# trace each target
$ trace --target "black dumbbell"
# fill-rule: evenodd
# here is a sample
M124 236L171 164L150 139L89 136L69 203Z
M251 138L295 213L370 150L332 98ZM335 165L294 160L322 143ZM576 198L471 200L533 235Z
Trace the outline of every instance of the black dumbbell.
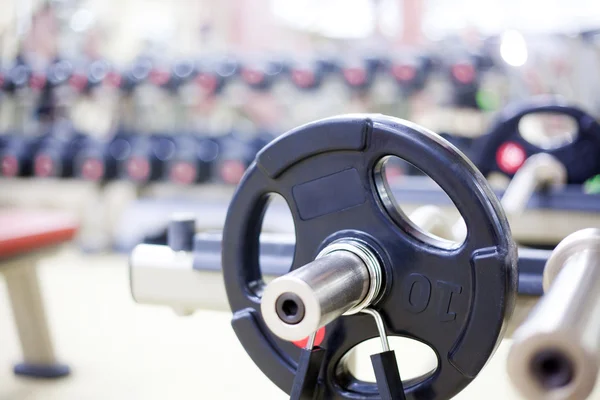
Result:
M194 79L197 75L197 71L195 63L191 60L180 60L175 62L171 68L171 78L169 82L169 87L175 90Z
M2 144L0 148L1 175L5 177L27 177L32 175L33 167L33 157L39 142L39 138L34 138L13 134L7 134L2 137Z
M69 80L69 84L76 93L86 93L102 84L111 72L111 65L107 60L101 59L97 59L87 63L75 66L72 74Z
M64 136L57 134L50 133L44 135L39 139L39 143L33 157L33 172L36 177L45 178L53 177L60 178L72 177L74 172L74 163L75 155L84 147L89 138L81 133L74 133Z
M176 145L171 137L163 135L159 135L145 136L137 135L131 139L131 149L126 157L118 163L118 174L121 178L143 184L163 179L166 163L170 161L176 152Z
M375 57L365 57L357 60L349 61L341 61L339 64L339 70L346 85L353 90L363 91L368 89L372 84L379 69L382 65L382 60Z
M64 110L73 100L71 93L73 88L70 84L70 80L74 72L74 66L72 62L68 60L57 58L53 63L48 66L45 73L46 79L46 84L39 100L38 113L42 119L46 116L52 120L58 117L60 114L65 115Z
M120 74L116 71L109 73L108 78L110 84L119 88L126 93L132 92L137 87L149 79L154 66L152 60L148 57L139 57L130 67L126 69Z
M118 133L112 139L107 141L90 139L75 157L75 176L84 180L100 182L107 181L117 178L118 172L118 163L125 160L131 154L132 146L132 135L123 133Z
M149 81L153 84L159 87L176 93L181 87L181 86L198 78L199 71L196 64L191 60L185 59L183 60L179 60L170 65L155 65L149 75ZM207 80L207 87L212 86Z
M31 69L22 56L16 56L15 63L4 71L3 88L7 93L13 93L18 90L24 88L28 87L29 83L30 77L32 73Z
M258 150L255 137L248 137L243 135L238 132L233 132L220 138L219 141L220 151L215 164L215 180L229 184L237 184L254 158Z
M220 93L228 82L239 74L239 65L238 61L231 57L216 58L206 57L197 62L196 67L197 73L195 77L196 83L207 93L212 95Z
M405 95L409 95L413 93L421 90L425 87L428 78L433 69L432 60L426 56L423 55L419 56L408 56L398 57L389 61L388 70L398 84L401 90Z
M57 59L47 68L46 77L47 83L50 88L55 88L69 83L69 79L70 80L74 71L74 65L70 61L62 59Z
M452 97L452 104L458 107L480 109L479 105L477 101L477 94L479 90L481 82L482 74L493 66L493 61L491 58L481 54L468 52L460 52L446 60L446 72L450 80L453 92Z
M45 89L48 83L47 78L47 71L35 69L28 63L22 55L18 55L15 59L14 63L4 71L3 88L6 92L13 93L19 89L30 88L37 91L41 91Z
M256 60L246 61L240 68L240 78L251 88L257 90L267 90L288 71L287 63L282 60L268 59L266 60Z
M112 179L116 176L116 162L111 165L108 161L107 152L108 145L99 141L92 140L78 152L75 157L75 171L74 173L75 177L88 181L100 182Z
M210 180L213 169L213 165L219 154L220 148L217 141L192 135L179 135L173 137L176 149L175 153L166 164L165 179L174 183L186 185L205 182Z
M291 63L289 67L289 76L291 81L295 87L301 90L311 90L318 89L322 84L325 78L336 70L337 66L329 59L320 58L322 59L308 60L297 60Z

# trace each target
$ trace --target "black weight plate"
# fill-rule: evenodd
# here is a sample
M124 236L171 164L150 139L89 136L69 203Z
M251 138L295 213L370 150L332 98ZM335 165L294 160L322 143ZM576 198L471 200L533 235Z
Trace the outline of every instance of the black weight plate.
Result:
M497 117L490 132L479 140L474 149L472 159L483 174L487 175L492 172L501 172L511 177L517 172L501 165L501 149L508 145L520 153L521 164L527 158L538 153L547 153L555 157L567 168L567 183L580 184L600 172L600 126L594 118L577 107L545 98L509 106ZM543 149L527 141L519 132L519 123L524 116L535 113L557 113L572 117L578 124L578 133L574 141L561 147L549 149ZM521 165L514 165L517 169Z
M348 115L318 121L295 129L275 140L261 151L244 176L229 207L223 234L223 272L229 303L234 314L232 324L238 338L253 360L269 378L283 390L290 394L300 352L295 345L273 336L263 321L260 311L260 295L264 286L258 260L258 239L269 193L278 193L285 198L293 215L297 240L292 270L312 261L321 249L336 238L352 236L369 243L384 264L386 273L385 290L375 307L382 313L389 335L405 336L424 342L434 349L438 358L438 370L421 379L404 382L408 399L447 399L459 392L475 377L495 350L514 305L517 282L516 246L512 240L508 224L497 199L480 173L458 150L437 135L403 120L377 115ZM391 218L376 190L375 170L378 163L387 155L399 156L423 170L447 192L465 219L468 229L468 236L461 245L453 248L441 248L426 240L419 239L411 224ZM375 325L369 315L357 315L340 317L327 326L322 346L327 350L320 383L324 398L341 399L379 398L375 384L358 381L340 366L340 360L353 346L378 335Z

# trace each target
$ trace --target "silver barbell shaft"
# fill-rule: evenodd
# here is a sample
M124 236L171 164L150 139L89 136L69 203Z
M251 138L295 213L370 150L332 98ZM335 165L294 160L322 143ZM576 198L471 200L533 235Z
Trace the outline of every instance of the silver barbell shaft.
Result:
M190 314L199 309L228 311L229 307L220 269L220 253L206 252L197 262L214 265L214 271L198 270L194 268L195 259L198 255L191 252L175 251L168 246L160 245L140 244L132 251L129 262L131 291L136 302L143 304L166 305L172 307L178 314ZM260 237L261 243L278 247L288 247L292 250L277 255L267 254L261 261L261 267L270 266L275 270L280 270L279 265L290 265L293 252L294 237L287 234L276 234L262 233ZM208 239L204 242L211 244L216 240L220 240L220 234L202 233ZM274 277L267 272L263 278L268 281Z
M598 374L598 367L600 363L600 229L586 229L570 235L559 244L548 261L544 273L544 286L546 292L526 320L515 332L513 336L514 342L509 353L507 364L509 376L519 391L528 399L578 400L587 398L594 387Z
M517 215L526 210L527 204L533 193L543 187L550 186L561 186L565 184L567 179L567 174L565 166L558 160L550 154L544 153L539 153L529 157L513 177L502 198L501 203L506 214L510 216Z
M452 237L451 227L443 210L439 207L431 205L425 205L414 210L410 215L410 220L422 230L441 238L448 238Z
M265 288L261 301L261 312L267 327L276 335L285 340L301 340L342 315L359 312L369 305L378 294L381 284L381 267L377 259L363 243L349 239L334 242L325 248L315 260L274 280Z
M534 193L542 188L550 186L563 186L567 180L567 174L565 166L557 159L552 155L545 153L538 153L529 157L519 169L510 182L501 199L501 204L505 213L509 218L520 215L525 210L530 199ZM461 218L450 228L456 241L462 241L466 237L467 229L464 220Z

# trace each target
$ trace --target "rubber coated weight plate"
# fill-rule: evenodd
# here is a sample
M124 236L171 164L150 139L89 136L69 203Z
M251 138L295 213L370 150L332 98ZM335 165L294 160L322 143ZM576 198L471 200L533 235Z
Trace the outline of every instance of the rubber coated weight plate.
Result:
M434 349L438 358L438 369L425 377L404 383L408 399L448 399L464 388L478 373L495 350L514 305L517 284L516 249L505 217L497 199L480 173L459 151L438 135L403 120L377 115L347 115L317 121L292 130L266 146L246 172L229 207L224 230L222 259L225 284L233 316L232 324L238 338L253 360L269 378L283 390L290 393L299 355L297 347L272 335L263 321L260 310L260 295L264 287L258 260L258 239L269 193L278 193L286 199L294 218L297 240L292 270L313 260L320 250L335 239L351 236L369 243L385 266L385 290L375 306L383 316L389 335L399 335L422 341ZM469 232L462 245L452 248L437 247L435 242L418 239L410 223L398 223L387 210L376 189L376 165L389 154L401 157L424 171L446 191L464 217ZM342 365L342 357L357 344L378 336L375 325L369 315L356 314L339 318L327 326L322 346L327 350L318 390L323 398L344 399L378 398L376 384L357 381Z
M508 107L498 116L491 131L480 139L475 146L472 159L483 174L487 176L490 172L501 172L511 177L528 157L538 153L547 153L555 157L567 168L567 182L575 184L582 183L600 172L600 126L593 117L576 107L546 100L537 100ZM543 149L527 141L519 132L519 123L524 116L535 113L560 114L573 118L579 127L575 140L561 147L549 149ZM503 158L507 158L507 164L503 165Z

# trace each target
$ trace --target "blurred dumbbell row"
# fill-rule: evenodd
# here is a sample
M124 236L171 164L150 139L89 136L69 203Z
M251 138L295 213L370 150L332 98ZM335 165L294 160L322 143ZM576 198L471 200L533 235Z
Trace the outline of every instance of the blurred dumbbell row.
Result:
M307 59L284 57L245 58L232 56L217 56L168 62L142 56L128 67L120 68L105 60L57 60L49 66L37 68L20 56L11 66L0 71L0 88L9 93L27 87L37 90L64 85L70 86L76 93L86 92L98 85L106 84L129 92L144 81L171 90L177 90L180 86L190 82L196 83L208 93L217 94L231 82L242 82L254 90L268 90L275 82L287 80L300 90L318 89L326 78L337 76L351 89L365 90L371 87L376 76L385 74L396 82L404 95L408 95L423 88L431 74L435 72L450 80L458 95L477 86L482 73L494 65L492 57L462 51L458 55L442 58L427 54L399 54L395 56L363 56L350 59L330 57L318 57Z
M243 59L223 56L194 60L167 62L141 57L128 67L119 69L105 60L75 61L60 59L43 68L35 67L23 57L18 57L12 66L0 71L0 83L4 96L0 98L0 107L11 101L16 105L14 114L2 116L11 120L0 134L0 174L5 177L76 178L94 181L125 179L140 183L165 180L182 184L193 184L211 181L236 183L259 149L274 138L274 134L259 127L260 123L250 132L223 127L219 133L202 131L192 120L195 112L193 106L183 105L179 111L171 104L163 104L172 114L168 129L147 129L141 125L151 119L155 109L149 111L143 102L160 103L161 98L152 98L137 89L147 85L172 93L189 84L200 86L205 94L216 95L230 82L241 81L256 90L266 90L277 80L286 79L300 89L317 89L326 77L336 74L351 88L366 89L371 85L376 74L384 72L393 77L405 94L423 87L428 77L436 68L449 72L455 81L464 85L476 84L478 71L491 65L481 57L470 53L446 65L425 54L393 58L361 57L353 61L325 58L298 61L287 58ZM73 108L74 98L91 93L98 87L111 87L116 96L118 115L100 116L111 120L109 132L101 135L89 134L73 124L69 110ZM128 108L126 102L132 93L138 94L133 99L133 108ZM27 119L36 121L35 129L27 129ZM175 104L186 97L168 99Z
M103 141L80 134L74 134L66 138L51 134L30 138L19 135L7 135L0 138L1 175L8 178L25 177L52 178L73 178L97 182L119 179L129 180L139 184L157 181L167 181L179 184L194 184L214 181L232 184L236 184L256 154L269 140L269 135L245 138L233 133L214 138L191 135L140 135L120 133L109 141Z
M7 178L72 178L89 181L100 182L121 179L141 184L162 181L185 185L213 182L237 184L258 151L274 137L273 133L265 132L249 136L232 132L220 136L180 135L142 135L130 133L118 133L109 142L81 134L75 134L64 137L50 133L37 137L28 137L20 135L0 135L0 176ZM441 135L469 155L473 139ZM419 170L408 168L405 164L396 166L397 174L420 174Z

